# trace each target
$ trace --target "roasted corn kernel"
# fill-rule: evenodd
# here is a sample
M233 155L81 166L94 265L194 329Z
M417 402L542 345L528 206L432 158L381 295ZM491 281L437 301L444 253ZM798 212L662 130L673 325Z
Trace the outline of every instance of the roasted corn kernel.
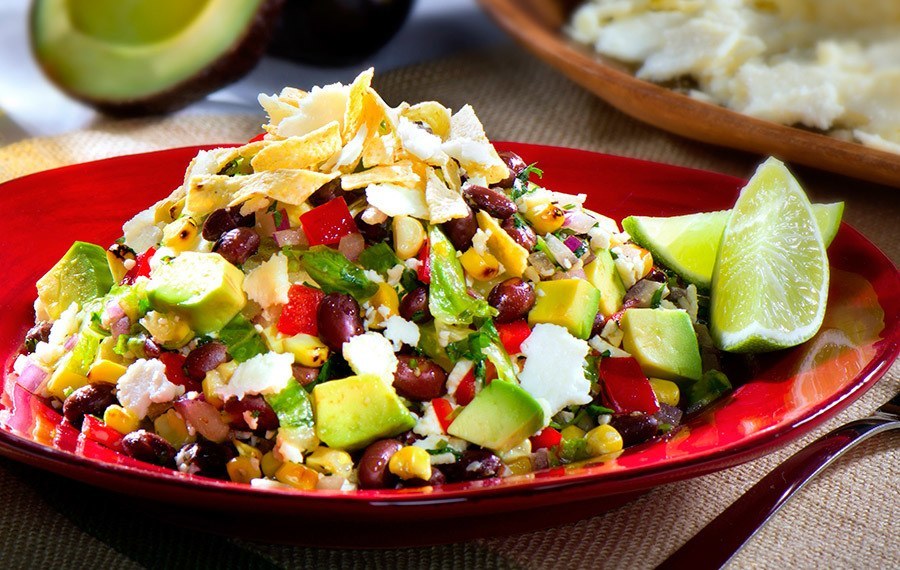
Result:
M548 204L544 205L540 205L528 210L524 215L534 228L535 232L542 235L553 232L561 228L565 220L565 211L554 204Z
M651 387L660 403L662 403L673 406L677 406L680 400L680 390L677 384L671 381L657 378L650 378L649 380Z
M255 447L240 441L234 440L233 442L240 456L254 459L258 462L262 460L263 455L261 451Z
M282 483L289 485L297 489L306 490L311 490L316 488L319 478L318 474L313 470L301 464L290 462L284 462L275 472L275 479Z
M428 481L431 477L432 473L430 457L427 451L421 448L413 446L405 446L391 456L388 466L390 472L404 480L416 478Z
M596 427L588 432L585 436L588 451L594 456L598 456L623 450L623 440L617 429L607 424Z
M306 459L306 465L311 468L321 473L328 475L337 475L348 479L353 467L353 461L350 455L345 451L320 446L313 451Z
M460 256L459 260L468 275L477 280L484 281L488 281L499 275L499 262L495 256L488 252L480 255L473 246Z
M226 469L230 479L235 482L242 483L248 483L253 479L260 478L261 474L260 463L258 459L251 457L241 456L230 459L226 465Z
M103 382L115 384L120 377L125 373L126 367L106 359L99 359L91 366L87 377L93 382Z
M575 425L570 425L565 428L561 431L561 435L563 439L582 439L585 435L585 431L577 426Z
M283 462L277 458L273 452L269 451L262 456L261 465L262 472L268 477L275 477L276 472L281 466Z
M395 289L387 283L382 282L378 284L378 289L369 301L372 307L376 309L371 321L370 325L374 326L382 323L389 318L399 314L399 298Z
M154 429L156 433L165 439L177 449L190 442L194 441L196 437L190 433L184 420L173 408L158 416L154 421Z
M395 252L401 260L409 259L416 256L416 255L424 244L426 237L425 231L421 223L416 219L409 216L395 216L392 222L392 228Z
M131 412L120 406L115 404L110 406L104 411L103 418L104 423L123 434L127 434L138 429L140 425L140 419Z
M161 244L176 251L185 251L193 249L198 245L200 237L200 229L197 223L193 218L187 216L178 219L164 227Z
M304 366L317 368L322 366L328 358L330 353L328 348L318 337L302 333L284 339L282 344L284 351L293 354L295 362Z

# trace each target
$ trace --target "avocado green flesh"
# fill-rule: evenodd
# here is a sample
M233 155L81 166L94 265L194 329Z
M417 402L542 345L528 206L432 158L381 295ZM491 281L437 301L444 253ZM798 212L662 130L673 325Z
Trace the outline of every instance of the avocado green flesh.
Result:
M33 49L44 70L62 86L77 96L96 101L127 101L164 93L189 79L229 52L242 38L264 0L37 0L33 8L31 26Z
M408 411L392 388L375 375L359 375L323 383L315 386L312 393L316 419L316 433L319 439L330 447L345 450L360 449L379 439L395 436L414 427L416 420Z
M526 391L515 383L496 380L483 388L455 419L448 428L448 434L496 451L506 451L521 443L543 427L544 411L540 404Z
M75 301L82 308L86 302L105 295L113 285L113 280L104 249L96 245L84 242L75 242L66 253L37 283L38 296L52 320L58 319L61 313Z
M587 280L575 278L538 282L535 287L537 296L535 304L528 314L528 321L531 326L540 323L554 324L567 328L572 335L581 339L588 339L601 301L601 293Z
M626 291L611 254L607 248L596 252L596 258L584 268L586 276L591 283L595 286L600 293L599 311L607 318L621 309Z
M700 289L706 291L710 288L712 273L720 241L731 210L710 212L668 217L653 217L631 216L623 220L622 225L636 243L649 250L654 258L677 273L689 283L693 283ZM826 247L831 243L837 233L843 211L843 202L826 204L813 204L812 208Z
M622 347L636 359L647 376L669 380L700 380L702 373L702 365L698 342L689 315L682 310L650 309L627 309L621 318L620 326L624 334Z

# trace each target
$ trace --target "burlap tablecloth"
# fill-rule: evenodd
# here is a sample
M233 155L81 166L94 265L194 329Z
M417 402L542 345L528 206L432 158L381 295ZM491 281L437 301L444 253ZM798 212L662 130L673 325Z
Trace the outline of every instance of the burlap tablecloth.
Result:
M425 567L544 568L606 567L611 568L649 568L659 563L757 480L805 444L841 423L867 415L900 389L900 366L896 362L884 379L844 412L798 441L763 458L718 473L660 487L625 507L573 524L522 535L425 548L370 551L335 550L264 545L185 530L134 511L123 498L0 458L0 565L5 568L264 567L418 568ZM389 103L438 99L454 109L471 102L494 140L513 140L583 148L706 169L746 177L761 158L693 142L651 128L626 117L515 48L507 47L377 75L375 84ZM900 434L893 432L868 441L835 464L794 498L730 564L736 568L900 568ZM0 149L0 181L51 167L103 157L183 145L245 140L257 132L263 115L248 116L190 116L173 119L100 122L88 130L49 139L23 141ZM845 220L863 232L897 263L900 258L900 203L895 190L804 168L795 169L817 201L846 200ZM236 520L235 525L254 523Z

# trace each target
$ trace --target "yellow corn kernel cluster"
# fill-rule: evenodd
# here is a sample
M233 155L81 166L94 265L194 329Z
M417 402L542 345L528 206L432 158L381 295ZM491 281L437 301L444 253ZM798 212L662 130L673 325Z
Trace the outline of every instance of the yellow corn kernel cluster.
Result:
M103 417L104 423L123 434L127 434L138 429L140 425L140 419L128 410L116 404L109 406L105 411Z
M567 439L582 439L585 435L585 431L578 427L574 425L570 425L560 431L562 438Z
M561 228L565 221L565 211L551 203L540 205L536 205L525 212L525 217L532 225L536 233L543 235L553 232Z
M426 239L426 233L421 223L416 219L409 216L395 216L392 222L392 228L395 252L400 259L404 260L415 257L424 244Z
M381 282L378 286L376 293L370 298L369 302L376 310L371 320L370 325L375 326L379 325L392 316L399 315L399 297L395 289L387 283ZM387 308L387 314L383 315L381 311L377 310L381 307Z
M281 466L283 462L277 458L273 451L269 451L263 455L260 463L262 471L266 477L270 477L274 478L277 471Z
M126 371L126 367L110 360L103 359L99 359L91 365L88 373L88 377L91 382L103 382L116 384L118 380Z
M405 446L391 456L388 466L390 472L404 480L416 478L428 481L431 477L432 473L430 457L427 451L421 448L413 446Z
M499 262L495 256L486 251L483 255L478 253L474 247L472 247L460 256L459 260L468 275L477 280L484 281L488 281L496 277L499 272Z
M200 236L200 230L196 221L188 215L165 226L162 239L161 244L176 251L185 251L195 249L199 242Z
M254 458L243 456L239 456L229 460L226 465L226 469L230 479L235 482L242 483L250 483L251 479L261 478L260 461Z
M350 476L353 466L353 461L351 456L345 451L320 446L313 451L306 459L306 465L315 470L326 475L337 475L346 478Z
M328 358L330 353L328 347L317 337L310 335L301 333L284 339L282 345L284 351L293 354L295 361L304 366L317 368L322 366Z
M170 409L154 420L154 428L155 432L166 440L177 449L195 440L197 436L191 435L183 418L174 409Z
M318 483L319 477L317 472L301 464L290 462L284 462L276 471L274 475L275 479L282 483L289 485L297 489L306 490L310 490L315 489Z
M616 429L609 425L601 425L588 432L585 436L588 451L594 456L598 456L623 450L623 440L620 434Z
M680 400L680 390L677 384L671 381L657 378L650 378L649 380L651 387L657 398L658 402L673 406L677 406Z

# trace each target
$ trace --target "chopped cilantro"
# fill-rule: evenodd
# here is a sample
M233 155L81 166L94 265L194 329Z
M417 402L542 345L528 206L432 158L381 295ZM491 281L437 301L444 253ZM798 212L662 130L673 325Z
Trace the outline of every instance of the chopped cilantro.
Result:
M661 304L665 287L666 286L660 286L654 293L651 298L650 303L650 307L654 309L659 308Z

